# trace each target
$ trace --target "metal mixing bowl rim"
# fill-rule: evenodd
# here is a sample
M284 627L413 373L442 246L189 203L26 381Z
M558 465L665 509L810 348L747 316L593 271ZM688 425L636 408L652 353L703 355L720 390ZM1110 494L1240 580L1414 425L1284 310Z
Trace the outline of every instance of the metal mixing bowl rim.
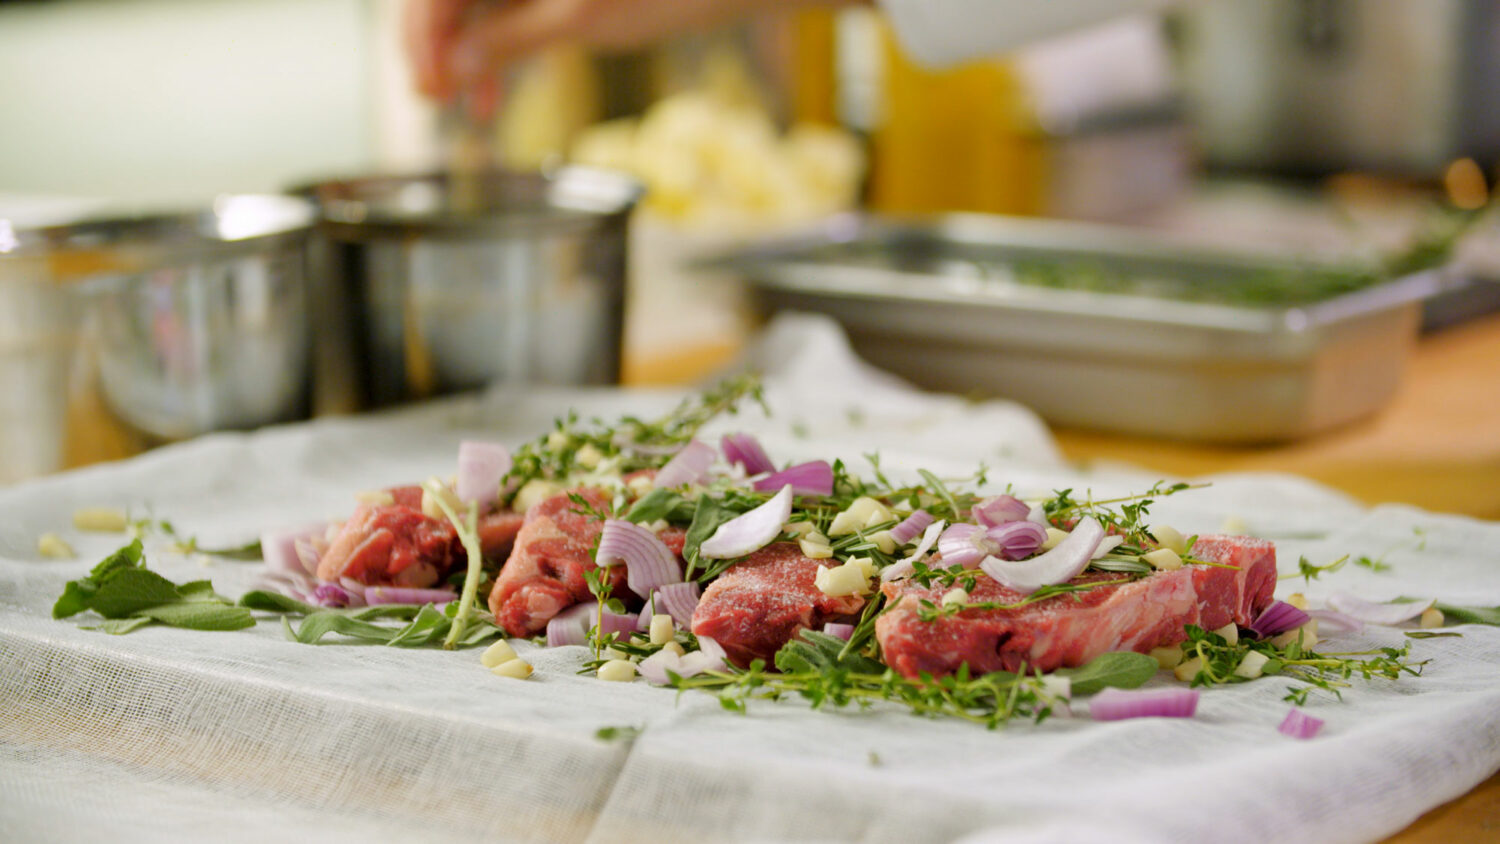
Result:
M552 186L555 192L541 199L545 214L532 210L490 212L476 215L464 215L447 212L432 214L423 210L393 211L362 200L320 195L332 188L354 190L361 186L401 186L426 184L444 187L449 174L443 171L379 174L326 180L293 188L293 194L310 199L318 208L321 232L340 240L388 239L417 235L442 239L490 238L584 231L624 221L645 194L645 186L631 175L618 171L572 165L537 171L494 170L484 178Z
M120 252L132 255L131 272L212 256L255 253L306 240L316 220L315 206L304 198L275 194L226 194L216 197L209 206L181 211L130 212L91 214L69 223L30 227L16 226L0 218L0 261L74 253ZM64 281L119 274L117 270L71 273Z

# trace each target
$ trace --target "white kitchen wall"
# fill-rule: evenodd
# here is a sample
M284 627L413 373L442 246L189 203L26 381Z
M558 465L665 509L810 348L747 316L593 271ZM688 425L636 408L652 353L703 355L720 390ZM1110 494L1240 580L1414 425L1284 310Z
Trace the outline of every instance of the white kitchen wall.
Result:
M375 90L401 78L392 68L391 0L53 0L0 4L0 193L65 194L146 202L171 202L229 191L275 190L308 177L365 170L378 161L377 114L391 108Z

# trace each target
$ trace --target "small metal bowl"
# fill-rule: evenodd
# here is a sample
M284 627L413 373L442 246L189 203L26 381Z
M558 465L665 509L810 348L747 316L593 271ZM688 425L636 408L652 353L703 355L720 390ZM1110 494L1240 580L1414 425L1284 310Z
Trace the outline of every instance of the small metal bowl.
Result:
M320 353L320 409L356 410L480 387L490 383L569 385L613 384L619 380L628 216L641 194L640 185L622 174L566 166L548 174L494 172L457 181L443 174L329 181L297 191L315 200L321 210L317 254L318 277L329 280L328 295L317 304L326 321L318 337L330 346Z
M155 444L223 429L244 429L307 416L310 378L306 254L314 214L306 200L277 196L223 196L208 209L180 214L101 218L64 225L20 230L0 219L0 314L0 385L0 455L22 457L4 479L13 479L107 457L120 457Z

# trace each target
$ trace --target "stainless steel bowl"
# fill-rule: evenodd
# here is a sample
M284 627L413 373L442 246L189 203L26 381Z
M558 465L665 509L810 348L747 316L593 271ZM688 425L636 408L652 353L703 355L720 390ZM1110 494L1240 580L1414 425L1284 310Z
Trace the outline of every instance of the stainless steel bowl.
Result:
M444 175L385 177L326 182L300 191L318 202L322 216L318 249L319 275L330 279L329 294L318 310L330 318L320 355L321 409L347 409L384 405L501 382L562 385L607 384L618 382L625 280L627 219L641 192L637 184L623 175L582 168L563 168L549 174L494 173L457 184Z
M294 197L226 195L207 209L181 214L101 218L68 225L21 229L0 220L0 480L8 481L94 460L128 455L158 443L227 428L246 428L306 417L310 392L306 257L313 216L310 204Z

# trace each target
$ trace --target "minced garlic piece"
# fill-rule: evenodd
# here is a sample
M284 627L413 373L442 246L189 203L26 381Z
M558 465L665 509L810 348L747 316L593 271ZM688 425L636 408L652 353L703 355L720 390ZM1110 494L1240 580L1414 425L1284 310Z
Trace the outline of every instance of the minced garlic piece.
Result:
M1248 526L1244 519L1237 516L1229 516L1221 523L1220 532L1224 534L1235 536L1244 535L1248 533Z
M798 538L802 538L814 534L821 536L813 522L806 520L799 520L801 521L789 522L784 526L783 531L792 536Z
M496 676L522 680L527 678L533 673L533 667L523 660L517 658L498 664L489 670Z
M651 492L654 488L654 482L652 478L644 475L640 475L631 479L626 485L636 497L641 497Z
M356 493L355 498L359 503L375 507L388 506L394 504L394 497L392 493L386 490L367 490Z
M1172 549L1163 547L1142 555L1143 560L1159 570L1170 571L1182 568L1183 562L1178 553Z
M1181 682L1189 682L1193 680L1203 668L1202 659L1195 658L1182 662L1173 669L1174 676Z
M570 443L570 439L569 435L561 431L553 431L547 436L546 444L549 450L555 452L560 452L566 449Z
M481 663L487 668L493 668L506 662L518 659L518 655L508 641L500 640L488 647L481 655Z
M1050 550L1055 547L1062 541L1068 537L1068 533L1056 528L1049 527L1046 529L1047 537L1038 550L1043 551Z
M591 443L586 443L575 452L574 456L574 460L577 464L589 469L593 469L597 467L604 456L602 452Z
M869 535L868 538L882 553L889 555L895 553L897 547L896 543L889 530L883 530Z
M517 492L512 505L515 512L524 513L537 503L557 495L563 491L562 486L552 481L540 479L533 479L522 486Z
M1210 632L1224 638L1228 645L1234 645L1238 643L1238 626L1232 622Z
M1286 603L1298 609L1305 611L1308 607L1308 601L1304 594L1300 593L1293 593L1286 598Z
M95 532L108 532L115 533L124 532L128 526L128 517L124 510L117 508L99 507L77 509L72 516L74 527L80 530Z
M652 616L649 625L649 641L655 645L663 645L674 639L674 623L671 614L659 613Z
M431 518L441 520L446 519L446 515L439 503L439 499L444 503L455 513L461 513L466 509L453 490L439 479L434 476L423 488L421 507L423 514Z
M1179 555L1186 553L1186 539L1181 532L1170 526L1164 525L1154 525L1149 528L1149 532L1163 548L1169 549Z
M1155 659L1162 670L1172 670L1182 663L1184 654L1180 645L1173 645L1163 647L1153 648L1148 654Z
M963 605L967 605L969 598L968 592L960 587L955 587L943 595L941 602L942 606Z
M685 655L685 650L682 645L674 640L675 641L669 641L663 646L662 650L667 651L671 651L680 657Z
M811 559L830 559L833 554L831 546L827 541L820 541L808 538L798 539L798 543L803 555Z
M1289 630L1272 638L1270 643L1279 648L1283 648L1300 639L1304 650L1313 648L1318 643L1317 626L1317 620L1313 619L1300 627Z
M1234 671L1234 675L1247 679L1256 679L1262 675L1264 667L1269 661L1269 657L1257 651L1251 651L1246 654Z
M1421 614L1419 623L1422 628L1436 628L1443 627L1445 623L1445 617L1441 610L1434 607L1430 607Z
M848 508L836 515L829 528L828 535L834 537L852 534L872 525L893 519L889 508L871 497L861 497L854 500Z
M815 579L815 584L820 591L831 597L841 597L866 594L870 591L865 567L861 566L858 561L852 560L842 565L830 569L824 566L819 566Z
M47 558L56 559L73 559L76 555L73 548L57 534L48 532L40 536L37 543L38 553Z
M635 678L637 671L635 664L626 660L614 659L606 662L599 667L597 674L599 679L614 682L632 682Z

